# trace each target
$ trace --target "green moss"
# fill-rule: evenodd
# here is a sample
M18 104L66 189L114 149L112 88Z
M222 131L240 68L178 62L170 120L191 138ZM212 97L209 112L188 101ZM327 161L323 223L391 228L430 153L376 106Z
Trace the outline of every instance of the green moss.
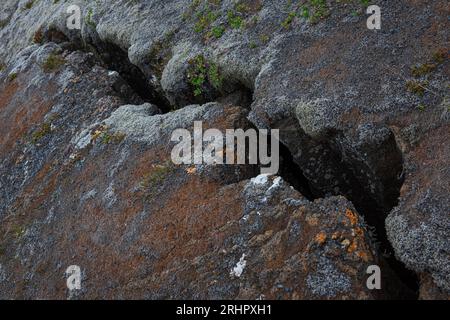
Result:
M51 128L51 124L46 122L41 125L39 129L32 134L32 138L31 140L33 144L35 144L37 143L43 138L52 132Z
M250 8L246 3L242 2L237 2L239 3L235 3L235 10L240 13L242 14L246 14L250 12Z
M37 44L41 44L43 42L44 36L41 28L40 28L34 33L33 38L33 42Z
M329 15L329 12L326 0L309 0L309 3L312 10L312 13L310 17L310 21L312 22L316 22L321 19L324 18Z
M240 29L243 25L243 20L241 16L237 15L234 11L230 10L227 13L227 19L229 26L233 29Z
M35 0L30 0L25 4L24 9L27 9L28 10L32 8L35 2Z
M440 64L444 63L447 57L447 50L445 49L440 49L433 53L433 59L436 63Z
M291 12L290 12L286 18L281 24L281 26L285 29L289 29L292 23L297 15L297 13L293 11Z
M11 230L13 234L16 239L20 239L26 232L26 228L22 226L18 225L15 225Z
M161 165L155 166L153 170L149 173L144 175L141 180L139 186L141 190L145 193L147 198L154 196L158 190L162 185L169 175L175 170L175 166L171 161L167 161Z
M426 110L426 106L423 104L419 104L417 107L419 111L425 111Z
M222 37L225 31L225 27L221 26L216 26L212 28L211 33L216 39L217 37L217 39Z
M7 20L0 20L0 28L3 28L7 25L9 21Z
M261 34L259 38L262 44L267 44L269 42L270 38L267 34Z
M215 64L210 64L209 67L208 74L209 80L213 87L217 89L218 89L221 87L222 83L222 78L221 78L218 66Z
M371 0L359 0L359 1L362 5L367 7L368 5L369 7L370 1Z
M205 11L198 14L197 15L197 21L194 26L194 31L198 33L201 33L205 31L210 27L212 23L216 21L216 20L219 16L219 14L208 9L208 10Z
M95 29L96 27L96 25L92 19L93 15L93 9L91 8L89 8L86 16L85 19L86 24L91 27Z
M105 145L113 143L116 144L120 144L124 139L126 135L122 133L116 132L118 133L112 133L108 131L104 131L100 136L100 142Z
M306 6L302 6L300 9L300 16L305 19L309 19L310 17L310 11L308 7Z
M430 73L436 69L438 65L430 63L425 63L427 64L422 64L415 66L414 65L411 69L412 74L416 77L420 77Z
M428 87L429 82L427 81L419 81L409 80L411 81L407 81L406 86L407 90L419 96L423 96L425 93L427 85Z
M17 78L18 74L16 73L11 73L9 76L9 81L11 82L15 80Z
M44 62L42 66L43 70L48 73L53 72L57 70L66 62L64 58L63 58L59 55L54 54L50 54Z
M189 67L187 71L187 77L188 81L192 88L194 96L199 96L203 94L208 84L217 89L221 87L223 79L220 74L220 71L217 65L209 61L202 55L198 55L189 61Z

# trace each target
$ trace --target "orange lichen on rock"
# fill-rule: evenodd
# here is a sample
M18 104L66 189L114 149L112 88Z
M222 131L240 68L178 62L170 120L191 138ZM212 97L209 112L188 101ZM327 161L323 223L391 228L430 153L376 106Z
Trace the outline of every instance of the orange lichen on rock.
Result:
M319 244L321 245L325 243L327 238L327 237L326 233L322 231L323 232L318 233L315 237L315 241Z
M358 247L358 242L355 238L351 243L349 247L347 248L347 252L350 253L352 253L356 251Z
M191 168L187 168L186 171L188 174L192 174L196 173L197 169L194 167L189 167Z
M318 225L318 221L319 223L317 216L313 215L307 215L305 221L306 219L306 221L310 226L314 226Z
M349 220L352 226L356 224L357 222L358 224L358 219L357 215L352 211L353 210L347 209L345 214L346 216Z
M369 261L369 257L367 253L363 251L358 251L356 254L357 256L365 262L368 262Z

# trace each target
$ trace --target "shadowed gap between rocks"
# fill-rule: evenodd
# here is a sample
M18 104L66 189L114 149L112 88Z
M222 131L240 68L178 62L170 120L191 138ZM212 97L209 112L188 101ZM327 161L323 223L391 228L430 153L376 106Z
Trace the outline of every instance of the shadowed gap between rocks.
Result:
M412 271L406 268L402 262L396 259L391 245L387 238L385 226L385 219L393 208L398 205L398 201L403 183L403 157L398 147L393 134L380 146L369 147L370 150L365 150L373 157L371 161L375 164L374 168L367 167L365 163L360 160L357 153L353 154L337 143L333 142L337 140L338 133L332 133L325 139L317 141L305 134L298 126L289 120L278 123L276 127L285 128L280 130L281 140L291 148L284 147L281 153L286 158L292 159L287 168L283 168L282 176L298 190L304 193L288 174L293 173L299 177L303 187L307 185L308 199L314 199L337 195L343 195L352 202L368 224L377 241L379 254L385 256L387 263L396 276L407 289L405 293L405 299L418 299L419 281L417 275ZM312 170L318 166L323 167L319 171L323 172L327 167L337 176L347 178L339 180L339 185L332 185L330 180L324 176L305 175L301 173L307 168ZM376 185L375 192L370 192L370 185ZM312 169L310 161L315 157L316 161ZM383 149L381 158L377 159L380 148ZM289 150L302 150L294 155ZM372 172L370 177L366 176L368 171ZM318 153L325 156L319 157Z
M102 66L109 70L118 72L121 77L140 98L143 102L147 102L158 106L162 112L168 112L174 108L165 97L151 82L150 76L148 77L136 66L130 62L127 52L113 43L101 41L98 36L90 42L78 41L72 41L66 37L63 33L55 29L50 29L43 33L42 39L41 43L48 42L54 42L60 45L64 50L73 51L80 51L93 54L98 59Z
M208 88L201 96L194 96L192 92L187 92L179 102L177 99L175 104L170 102L163 91L156 77L157 70L144 72L137 66L130 62L127 51L112 43L100 40L96 33L90 42L74 41L69 40L62 32L54 29L50 29L43 34L43 42L54 42L59 44L65 49L71 51L79 50L85 52L93 53L106 69L118 72L123 79L143 101L156 105L164 114L184 107L193 104L204 104L210 102L216 102L237 105L249 109L252 102L253 95L253 91L245 86L237 79L223 79L220 89Z

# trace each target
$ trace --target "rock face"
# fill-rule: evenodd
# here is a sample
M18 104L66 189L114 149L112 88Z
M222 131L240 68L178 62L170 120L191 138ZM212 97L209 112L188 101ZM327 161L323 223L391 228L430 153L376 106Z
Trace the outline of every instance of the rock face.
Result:
M97 1L7 0L0 4L0 215L0 298L213 299L383 299L400 298L449 299L450 287L450 201L449 96L448 1L377 1L382 10L382 29L367 30L365 8L360 1L195 1L103 0ZM178 128L192 129L195 121L202 121L206 128L229 129L279 129L282 146L280 173L275 176L260 175L258 165L175 165L171 160L171 133ZM82 267L82 290L68 291L64 272L70 264ZM381 267L382 283L380 291L367 288L367 268L373 264ZM67 29L68 5L79 5L81 30Z

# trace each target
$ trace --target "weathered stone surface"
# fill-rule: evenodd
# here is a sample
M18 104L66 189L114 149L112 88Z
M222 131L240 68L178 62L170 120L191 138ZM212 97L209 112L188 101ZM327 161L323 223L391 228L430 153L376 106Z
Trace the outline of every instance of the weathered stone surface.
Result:
M67 30L66 23L68 2L11 0L0 3L0 173L0 220L4 235L0 247L0 279L3 297L66 297L61 271L80 256L92 291L80 292L80 297L132 297L130 285L139 297L221 297L342 298L374 298L361 286L365 262L343 251L341 255L330 255L331 240L309 254L307 249L314 232L350 232L340 221L347 209L356 212L350 203L336 196L343 195L353 203L368 224L376 228L382 251L392 246L396 257L419 276L421 298L446 298L450 291L449 188L450 174L448 78L449 73L448 50L449 10L447 1L414 1L382 0L382 29L375 32L365 28L364 8L359 1L338 2L326 1L326 15L311 22L317 9L309 5L310 17L287 19L289 12L302 10L292 1L240 1L240 7L230 0L208 4L215 17L210 19L205 1L178 0L174 1L70 1L82 8L82 30ZM252 237L268 238L250 250L249 238L242 238L241 249L232 251L225 237L238 238L242 231L242 220L251 202L245 191L257 167L200 167L194 169L166 168L170 146L167 138L173 128L191 127L194 120L202 120L212 127L250 127L246 117L257 128L280 128L281 140L298 166L314 198L324 198L313 203L303 198L304 215L320 215L329 210L335 229L323 217L314 228L302 222L305 235L295 250L285 237L301 207L275 202L264 207L269 218L275 210L283 217L265 220ZM220 86L205 86L201 95L195 95L187 74L198 55L220 70ZM207 226L200 219L208 209L212 212L207 221L216 227L198 239L194 245L214 248L183 257L182 248ZM226 277L245 252L247 264L242 277L233 282ZM51 289L33 289L26 285L33 279L45 279L54 272ZM155 169L162 177L143 191L139 183ZM367 239L357 241L367 247L370 262L382 259ZM176 223L154 213L180 211ZM106 279L100 271L92 273L93 268L122 275L116 280ZM223 242L214 242L215 231L229 224L237 225L220 233ZM224 191L231 198L233 210L224 213ZM285 248L273 262L267 253L281 247ZM195 233L185 230L187 222L196 225ZM207 281L218 280L218 285L209 289ZM383 292L379 295L397 296L395 292ZM144 282L155 290L145 292ZM163 288L163 279L174 285ZM215 256L223 248L228 254ZM157 200L147 198L157 192ZM133 274L132 286L126 281ZM299 279L301 288L293 285Z
M21 132L31 133L31 141L24 135L17 139L16 126L8 129L3 146L12 145L13 152L2 154L2 187L1 292L1 298L271 298L353 298L364 299L376 297L364 286L368 264L380 263L362 219L348 201L341 197L310 202L280 178L261 175L249 180L243 180L258 173L250 167L205 166L179 167L170 163L170 134L176 128L189 128L195 120L201 119L216 128L245 127L245 110L238 107L210 104L191 106L163 115L151 104L118 106L111 101L125 101L123 95L111 89L120 79L99 67L84 71L76 68L93 58L81 53L60 53L67 60L55 73L47 74L36 61L42 54L42 60L57 47L44 45L25 58L17 78L10 82L6 80L2 92L7 92L13 84L15 89L2 105L2 111L13 110L25 92L46 93L39 104L23 105L22 114L37 113L35 117L23 117ZM63 280L65 268L73 263L83 267L83 289L74 296L68 293ZM89 94L85 87L101 81L103 87L96 86L96 95ZM49 121L49 131L37 136L35 130L42 130L43 121ZM29 78L46 79L34 81L33 91L28 86ZM69 86L58 86L62 77ZM62 129L64 123L70 123L71 127ZM52 96L47 87L55 88Z

